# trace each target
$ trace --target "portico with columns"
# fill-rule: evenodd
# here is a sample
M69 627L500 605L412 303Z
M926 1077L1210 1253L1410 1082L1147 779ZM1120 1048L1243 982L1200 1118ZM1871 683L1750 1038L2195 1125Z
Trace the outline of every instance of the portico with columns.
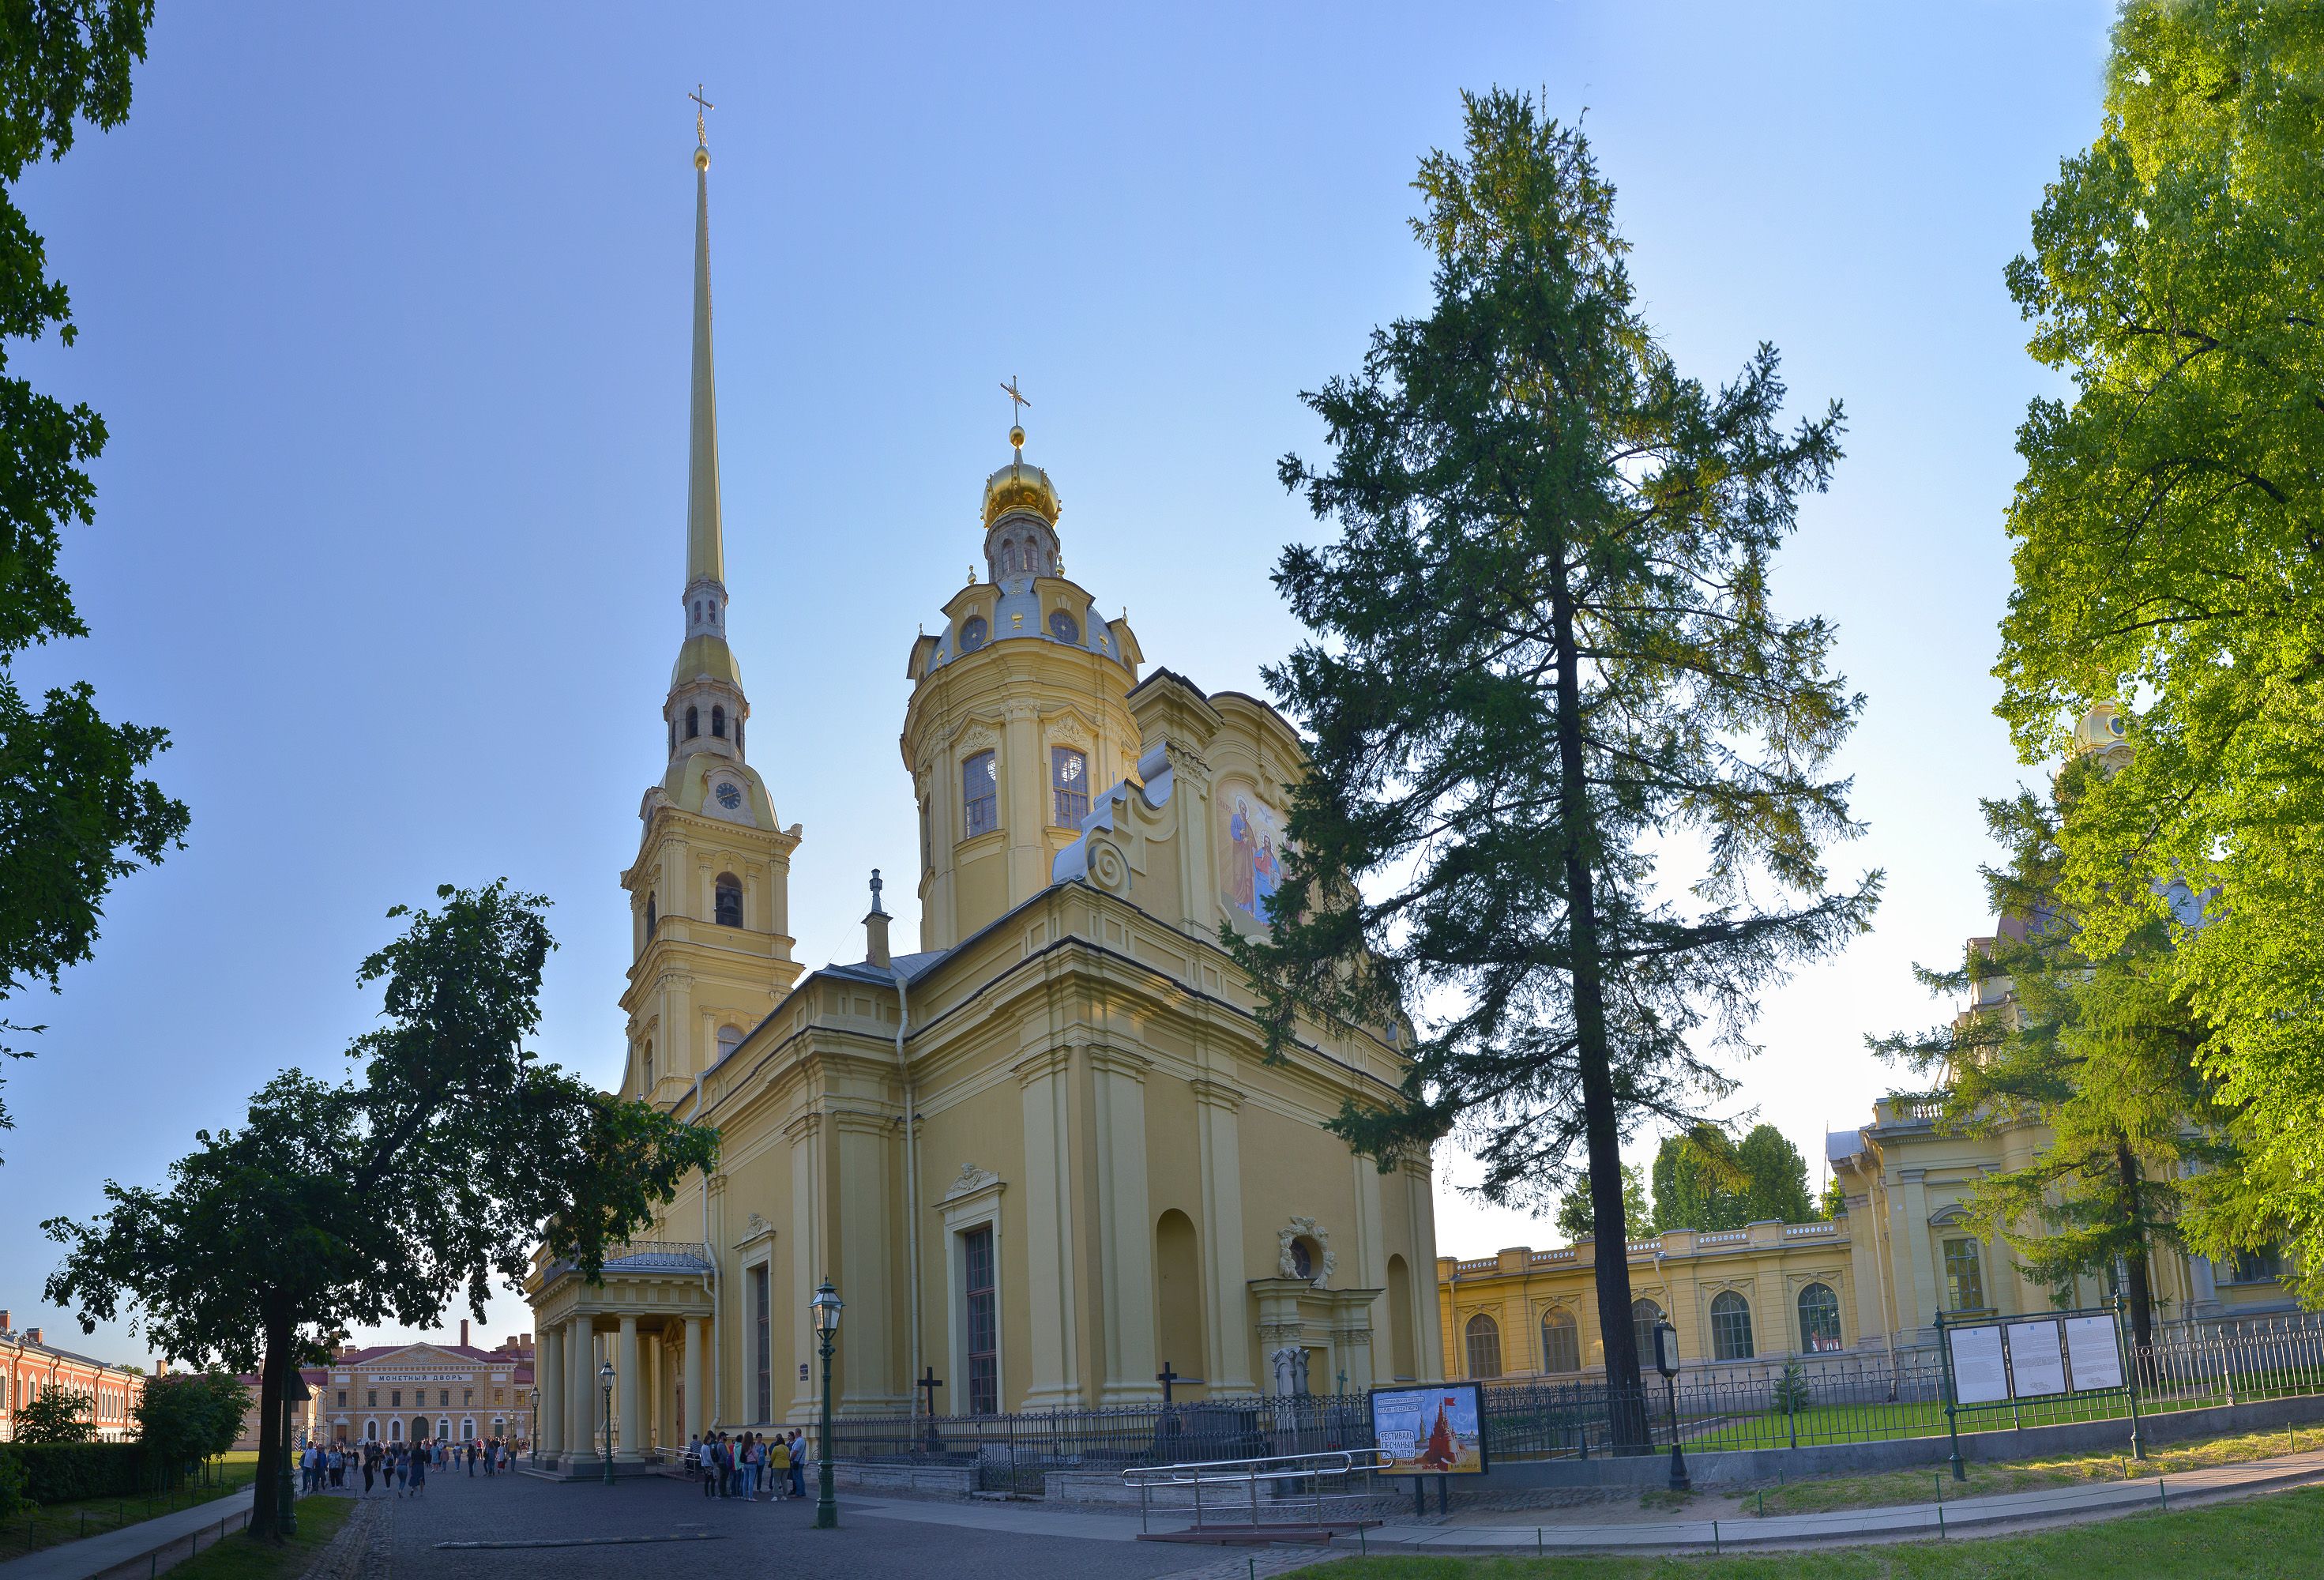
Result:
M709 1284L714 1267L699 1244L640 1243L606 1262L600 1283L589 1285L569 1263L543 1263L536 1270L533 1306L538 1317L541 1470L567 1476L603 1475L607 1439L606 1400L600 1369L609 1362L614 1368L611 1420L613 1460L617 1475L658 1462L661 1447L682 1444L701 1426L688 1421L689 1400L697 1413L708 1394L704 1368L714 1303Z

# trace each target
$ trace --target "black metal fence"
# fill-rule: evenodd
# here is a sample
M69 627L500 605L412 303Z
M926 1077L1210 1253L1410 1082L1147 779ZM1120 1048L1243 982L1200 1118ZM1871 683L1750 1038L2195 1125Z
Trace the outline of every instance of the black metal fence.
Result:
M1365 1395L1258 1397L994 1416L845 1418L834 1423L835 1457L844 1462L973 1468L981 1489L1040 1496L1052 1471L1112 1476L1134 1465L1314 1453L1374 1446ZM1688 1372L1667 1389L1658 1377L1646 1379L1645 1440L1631 1450L1667 1451L1674 1435L1691 1450L1768 1449L1941 1436L1947 1431L1943 1368L1934 1349L1880 1354L1814 1355ZM2324 1395L2324 1315L2302 1314L2209 1327L2181 1326L2161 1336L2134 1360L2138 1410L2150 1414L2282 1397ZM1494 1459L1588 1457L1618 1451L1615 1400L1605 1381L1516 1380L1482 1384L1486 1441ZM2130 1400L2118 1390L1960 1409L1962 1433L2127 1417Z

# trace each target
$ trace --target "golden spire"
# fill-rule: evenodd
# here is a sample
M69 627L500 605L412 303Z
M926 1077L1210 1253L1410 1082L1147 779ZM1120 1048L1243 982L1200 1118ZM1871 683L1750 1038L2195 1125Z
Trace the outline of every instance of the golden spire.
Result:
M697 104L697 148L693 157L697 174L697 204L692 334L692 374L690 393L687 584L701 578L723 583L723 535L713 356L706 171L710 162L701 111L711 106L698 88L688 97Z

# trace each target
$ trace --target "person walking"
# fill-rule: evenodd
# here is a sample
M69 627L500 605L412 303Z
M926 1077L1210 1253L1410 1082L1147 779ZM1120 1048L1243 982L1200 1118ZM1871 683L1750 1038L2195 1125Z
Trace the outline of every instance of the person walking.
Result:
M716 1477L715 1445L709 1441L696 1437L695 1451L696 1467L702 1477L705 1498L715 1496Z
M794 1498L804 1498L806 1494L804 1485L806 1467L808 1459L807 1440L802 1431L794 1430L791 1435L790 1452L790 1474L792 1494Z
M410 1479L410 1495L417 1499L424 1490L427 1476L430 1446L423 1445L421 1452L413 1457Z
M363 1486L363 1494L366 1499L373 1494L376 1465L376 1444L365 1444L364 1452L360 1455Z

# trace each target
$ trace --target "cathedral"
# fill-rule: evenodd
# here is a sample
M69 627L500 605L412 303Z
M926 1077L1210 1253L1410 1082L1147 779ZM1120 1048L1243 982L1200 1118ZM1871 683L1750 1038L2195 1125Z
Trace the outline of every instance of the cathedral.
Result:
M1062 573L1059 491L1011 430L1012 456L982 486L982 569L941 605L939 629L909 642L897 810L908 786L918 834L918 948L895 948L875 873L860 959L806 970L787 931L790 864L807 832L779 820L773 791L746 753L750 705L729 641L712 345L706 146L697 146L691 402L682 634L664 706L666 767L642 797L638 856L622 877L632 921L624 1094L721 1132L722 1157L592 1284L545 1260L531 1275L543 1464L594 1463L610 1399L615 1463L644 1463L696 1434L808 1421L819 1397L809 1299L827 1278L845 1302L832 1386L839 1415L984 1414L1332 1389L1443 1376L1429 1165L1416 1159L1385 1175L1323 1127L1348 1102L1388 1101L1403 1067L1391 1031L1313 1030L1285 1059L1266 1063L1247 984L1217 942L1219 928L1263 929L1278 873L1286 785L1303 771L1301 743L1267 703L1148 665L1134 632Z

